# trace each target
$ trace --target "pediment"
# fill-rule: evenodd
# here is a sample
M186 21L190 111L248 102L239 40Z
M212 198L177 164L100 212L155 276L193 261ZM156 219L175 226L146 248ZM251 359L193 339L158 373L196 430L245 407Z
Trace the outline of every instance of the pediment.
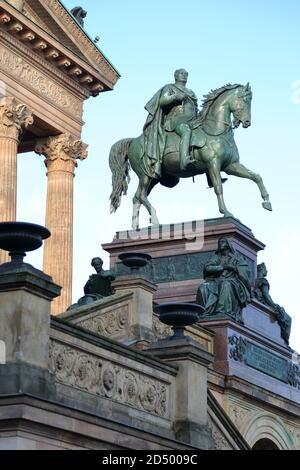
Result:
M36 32L39 32L39 39L43 39L45 43L45 53L49 52L52 48L58 50L60 61L68 73L68 66L71 70L75 70L72 77L76 76L76 70L78 70L78 78L81 72L94 86L97 91L97 83L102 83L103 87L99 91L112 89L120 76L116 70L99 49L73 16L59 0L8 0L2 3L7 6L7 10L10 13L14 12L14 20L23 18L23 24L21 24L22 32L29 30L28 26L31 25L33 32L37 38ZM9 20L11 25L13 21L12 18ZM98 93L93 90L93 95ZM63 57L67 58L63 63Z
M63 30L61 25L61 21L55 12L59 13L59 8L65 9L61 6L59 1L52 2L40 0L25 0L23 12L27 17L33 21L39 26L58 40L62 44L70 49L81 58L86 58L85 56L75 42L75 37L70 36ZM47 4L50 4L50 7L54 8L53 12L49 10L49 6L47 9Z

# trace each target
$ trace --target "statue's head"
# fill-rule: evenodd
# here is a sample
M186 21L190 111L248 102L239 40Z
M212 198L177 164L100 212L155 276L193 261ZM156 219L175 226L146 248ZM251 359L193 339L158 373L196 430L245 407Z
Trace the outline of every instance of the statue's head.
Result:
M228 240L226 239L228 238L220 238L218 242L218 251L229 250L231 250L231 247Z
M188 72L184 69L177 69L174 74L175 81L180 81L186 83L188 79Z
M99 257L97 257L92 259L91 264L93 266L97 273L100 273L102 270L103 264L103 260Z
M257 265L257 274L258 278L266 277L268 273L265 263L260 263L262 264Z
M83 20L87 15L87 11L85 11L82 7L78 6L76 7L74 7L71 11L71 13L82 26L83 26Z

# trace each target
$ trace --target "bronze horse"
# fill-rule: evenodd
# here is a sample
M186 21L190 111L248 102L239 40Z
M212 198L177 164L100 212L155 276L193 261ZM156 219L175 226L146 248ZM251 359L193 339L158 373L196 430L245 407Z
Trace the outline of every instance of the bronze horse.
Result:
M232 216L224 202L221 172L252 180L256 183L260 191L264 208L271 211L272 209L268 193L260 175L250 170L239 162L239 153L234 138L233 128L237 128L241 123L245 129L251 125L251 107L252 93L249 85L237 85L227 85L212 91L205 97L201 111L191 124L193 130L191 142L191 153L193 160L184 171L180 169L179 146L179 137L172 133L167 136L162 166L162 177L158 179L150 176L149 163L143 156L143 135L137 138L123 139L114 144L110 152L109 162L113 177L113 190L110 197L111 203L111 211L115 212L120 205L122 194L126 194L130 180L129 173L131 167L139 178L139 185L133 200L133 214L132 225L133 229L139 229L139 214L141 205L145 206L151 217L150 222L155 225L159 224L155 209L150 203L147 197L157 183L170 187L176 186L181 178L191 177L201 174L206 174L209 186L214 188L217 198L220 212L226 217Z

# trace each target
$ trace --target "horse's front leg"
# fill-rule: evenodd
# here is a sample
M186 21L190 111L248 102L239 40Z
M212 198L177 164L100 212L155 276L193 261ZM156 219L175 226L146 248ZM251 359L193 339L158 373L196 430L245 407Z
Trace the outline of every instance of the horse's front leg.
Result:
M260 191L263 201L262 206L267 210L272 211L272 207L271 203L269 199L269 195L264 185L262 177L258 174L250 170L240 163L236 162L229 165L224 171L229 175L233 175L239 177L248 179L256 183Z
M221 213L226 217L233 217L233 215L228 211L226 206L225 203L223 195L223 188L222 181L218 164L215 162L211 162L208 167L208 170L210 178L214 188L215 193L217 197L219 209L220 213Z

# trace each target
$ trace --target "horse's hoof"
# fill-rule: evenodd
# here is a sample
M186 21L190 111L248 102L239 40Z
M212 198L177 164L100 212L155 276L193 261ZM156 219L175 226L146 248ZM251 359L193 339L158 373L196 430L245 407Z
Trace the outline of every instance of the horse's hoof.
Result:
M154 219L153 222L151 218L149 220L150 224L155 225L153 226L160 225L158 219Z
M233 214L229 212L225 212L227 213L224 213L224 218L235 218Z
M272 208L272 207L271 203L268 201L266 201L262 203L263 208L270 211L274 210Z

